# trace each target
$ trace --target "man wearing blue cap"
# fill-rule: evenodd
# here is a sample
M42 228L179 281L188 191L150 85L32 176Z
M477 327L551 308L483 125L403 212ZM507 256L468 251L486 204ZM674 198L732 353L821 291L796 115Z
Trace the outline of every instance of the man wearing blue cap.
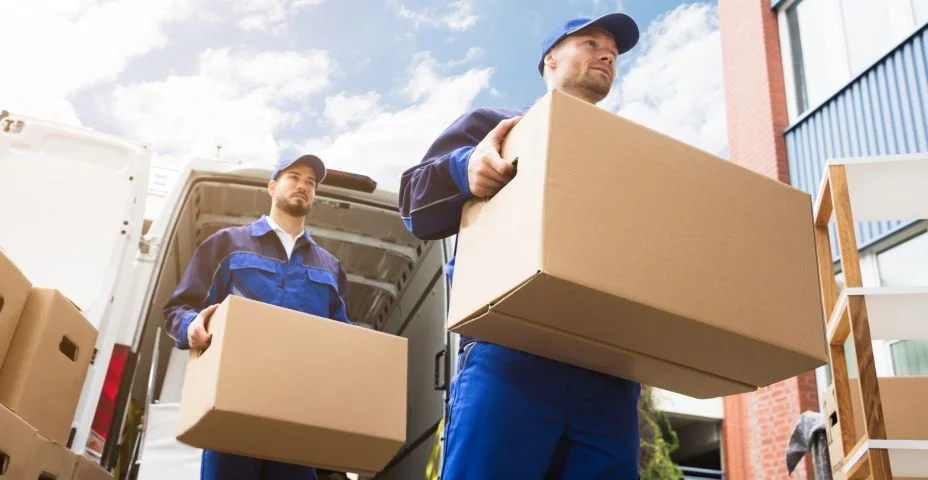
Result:
M272 203L269 214L248 225L224 228L213 234L197 247L174 293L164 308L166 328L178 349L202 350L210 344L210 337L207 328L210 317L218 305L229 295L239 295L255 300L343 322L349 322L347 314L347 276L338 259L315 242L305 228L305 218L311 211L317 186L326 176L326 167L316 155L304 155L280 162L274 169L267 187ZM316 480L316 469L218 452L203 450L200 479L207 480Z
M463 336L456 375L450 388L442 480L479 479L634 479L638 477L639 433L637 406L641 387L636 383ZM463 204L472 197L489 197L499 191L513 176L515 167L498 153L502 140L527 109L479 108L459 117L431 145L422 162L406 171L401 177L400 210L408 229L420 239L439 239L458 233ZM549 90L557 89L594 104L604 99L610 91L616 73L615 60L637 44L640 30L629 16L615 12L595 19L577 18L564 23L544 42L538 68ZM446 266L449 277L453 275L454 259Z

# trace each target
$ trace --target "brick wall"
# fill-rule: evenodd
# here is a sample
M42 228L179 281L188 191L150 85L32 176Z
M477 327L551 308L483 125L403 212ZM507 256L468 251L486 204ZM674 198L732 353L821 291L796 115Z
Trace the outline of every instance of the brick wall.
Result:
M776 14L770 9L770 0L719 0L719 6L730 157L732 161L785 183L790 182L783 132L788 123ZM762 389L754 393L725 398L725 418L723 422L723 446L726 475L728 480L813 479L811 462L808 458L790 478L786 473L785 452L790 434L801 413L806 410L818 410L818 399L814 371Z

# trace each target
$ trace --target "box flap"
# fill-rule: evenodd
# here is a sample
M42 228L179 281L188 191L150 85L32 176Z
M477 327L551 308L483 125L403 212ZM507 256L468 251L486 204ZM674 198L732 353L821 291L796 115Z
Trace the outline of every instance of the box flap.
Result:
M455 328L455 332L484 339L507 347L579 366L606 374L647 384L695 398L712 398L754 391L756 387L653 357L626 350L596 339L580 337L570 332L534 323L491 309L487 314L462 324Z
M576 336L594 339L619 347L704 371L711 371L721 377L756 386L766 386L815 369L820 363L815 357L798 355L790 350L781 348L719 328L706 325L672 313L584 287L543 273L532 282L527 283L498 302L493 308L504 314L524 319L531 319L532 323L557 330L568 329ZM690 360L694 355L699 357L699 363Z

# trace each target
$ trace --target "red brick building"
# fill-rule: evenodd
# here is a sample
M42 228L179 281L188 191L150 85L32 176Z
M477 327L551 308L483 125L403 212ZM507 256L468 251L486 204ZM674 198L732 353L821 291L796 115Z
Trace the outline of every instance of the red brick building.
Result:
M928 95L924 95L924 73L928 68L928 58L922 46L928 42L928 5L920 0L869 0L850 2L842 0L719 0L719 7L730 159L748 168L815 194L825 160L835 157L928 152L928 135L921 126L928 120ZM752 393L724 399L724 418L722 422L722 462L726 480L811 479L813 475L808 461L790 478L785 469L785 451L791 431L803 410L819 410L819 394L830 381L824 368ZM926 270L904 265L928 261L928 237L925 221L861 225L858 237L866 285L885 286L897 283L928 285ZM928 375L928 343L916 341L874 342L878 375Z

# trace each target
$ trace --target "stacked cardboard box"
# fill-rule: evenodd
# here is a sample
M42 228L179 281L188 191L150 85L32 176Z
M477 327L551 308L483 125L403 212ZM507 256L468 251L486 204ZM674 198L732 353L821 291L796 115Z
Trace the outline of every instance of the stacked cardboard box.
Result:
M381 470L404 444L407 430L407 339L234 296L229 296L214 313L209 323L212 342L204 352L190 352L184 383L177 440L195 447L345 472L372 474Z
M540 99L508 134L501 151L503 159L518 159L516 177L491 199L474 198L466 204L462 216L448 326L453 331L520 350L698 398L708 398L752 391L825 365L826 357L812 214L812 200L808 194L632 122L555 89Z
M0 461L5 463L0 479L54 478L60 480L75 478L110 478L108 474L104 477L93 477L83 473L87 467L77 468L83 461L65 447L97 337L97 331L76 307L59 291L33 285L7 255L0 251L0 433Z

